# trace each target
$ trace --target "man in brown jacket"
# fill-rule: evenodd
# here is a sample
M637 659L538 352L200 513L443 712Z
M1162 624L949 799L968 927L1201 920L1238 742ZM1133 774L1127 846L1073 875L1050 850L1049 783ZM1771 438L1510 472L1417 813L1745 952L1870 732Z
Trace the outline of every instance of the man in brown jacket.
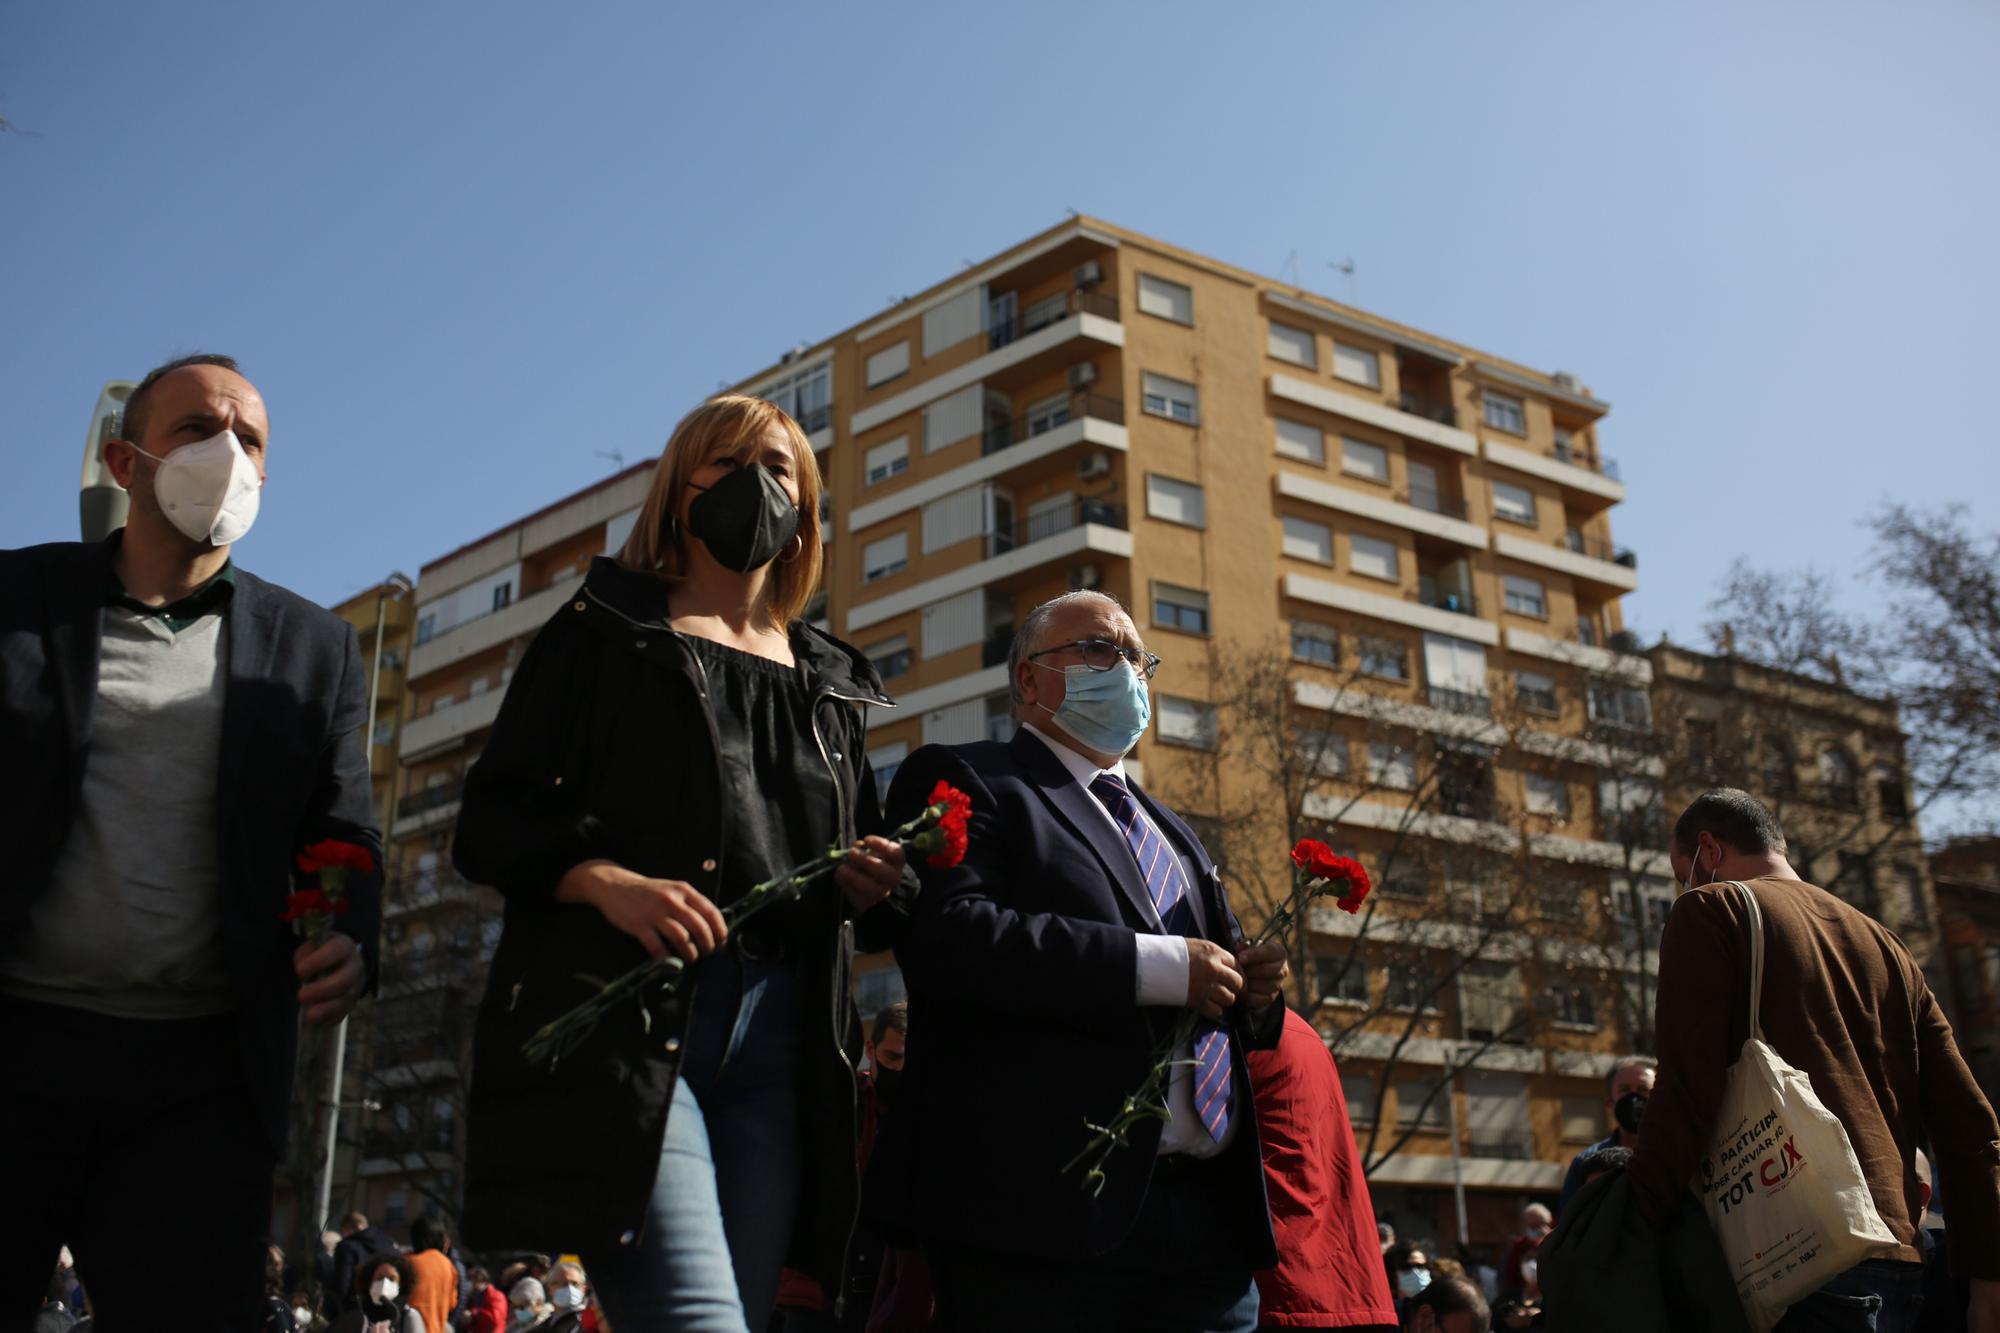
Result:
M1672 838L1671 867L1686 889L1670 912L1661 945L1657 1000L1658 1078L1629 1171L1636 1201L1657 1229L1674 1213L1708 1145L1729 1068L1748 1034L1749 923L1740 897L1726 882L1745 881L1755 890L1765 924L1765 972L1760 1017L1765 1039L1785 1061L1808 1074L1816 1094L1845 1127L1882 1220L1902 1244L1895 1253L1861 1263L1794 1307L1777 1329L1831 1326L1808 1322L1854 1308L1855 1297L1882 1296L1876 1330L1909 1328L1920 1300L1919 1184L1913 1165L1919 1145L1929 1145L1939 1173L1951 1233L1953 1268L1971 1281L1970 1333L2000 1333L2000 1124L1957 1049L1949 1023L1902 943L1883 926L1823 890L1801 881L1786 860L1786 840L1771 810L1746 792L1726 788L1706 791L1679 818Z

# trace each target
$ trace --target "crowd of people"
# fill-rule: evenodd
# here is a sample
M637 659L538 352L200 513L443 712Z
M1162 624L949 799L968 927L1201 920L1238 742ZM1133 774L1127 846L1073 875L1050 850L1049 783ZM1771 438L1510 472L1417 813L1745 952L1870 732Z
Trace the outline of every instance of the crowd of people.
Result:
M878 793L864 715L892 705L868 656L800 618L822 580L818 462L800 426L771 402L723 394L674 429L632 529L526 648L464 792L453 853L461 873L507 899L474 1035L462 1230L475 1266L428 1220L401 1245L356 1214L301 1268L265 1241L300 1026L335 1024L377 983L382 850L361 734L366 674L344 623L236 566L231 553L257 516L270 439L264 400L228 357L194 355L146 376L104 458L133 501L127 526L105 543L0 552L0 726L17 782L0 802L11 887L0 899L0 1019L24 1049L65 1051L76 1078L22 1081L9 1102L23 1143L9 1185L35 1205L0 1210L0 1277L47 1327L415 1333L510 1329L850 1333L1363 1328L1735 1329L1744 1307L1628 1236L1714 1239L1688 1191L1712 1136L1730 1062L1753 1031L1809 1080L1847 1140L1880 1245L1795 1302L1779 1333L1832 1327L1865 1306L1878 1333L1953 1314L1973 1333L2000 1333L2000 1128L1911 956L1885 928L1794 874L1772 812L1744 791L1708 791L1681 814L1667 852L1682 889L1659 947L1658 1060L1618 1061L1606 1075L1607 1136L1572 1167L1555 1211L1531 1204L1516 1242L1476 1271L1380 1229L1327 1043L1285 1000L1287 946L1247 932L1202 838L1124 762L1151 720L1156 656L1121 603L1096 590L1057 595L1021 617L1005 664L1016 724L1010 739L918 748ZM528 1039L640 963L676 958L688 975L546 1061ZM333 931L299 943L283 916L298 851L329 838L358 850ZM848 970L854 951L892 951L910 995L860 1033ZM954 854L914 856L899 837L946 795L970 809ZM735 908L834 846L832 883L748 918ZM1950 1226L1949 1274L1925 1285L1932 1239L1921 1150L1929 1150ZM1163 1079L1160 1114L1141 1107L1091 1154L1088 1135L1152 1077ZM1706 1298L1715 1321L1659 1321Z

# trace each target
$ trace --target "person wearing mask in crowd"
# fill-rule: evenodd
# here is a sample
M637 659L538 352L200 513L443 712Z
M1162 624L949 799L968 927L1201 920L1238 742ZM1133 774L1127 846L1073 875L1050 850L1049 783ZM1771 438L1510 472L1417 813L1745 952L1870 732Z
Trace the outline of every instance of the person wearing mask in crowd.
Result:
M331 1300L337 1303L330 1306L330 1312L336 1313L353 1307L355 1298L357 1270L376 1254L398 1254L397 1244L388 1232L371 1224L365 1214L354 1210L343 1218L340 1225L341 1239L334 1250L332 1280L329 1292Z
M1536 1253L1553 1225L1553 1216L1548 1206L1532 1201L1522 1209L1520 1216L1522 1231L1512 1241L1500 1268L1500 1298L1504 1300L1523 1296L1531 1279L1530 1264L1534 1263Z
M1407 1241L1398 1241L1383 1255L1386 1275L1394 1293L1394 1307L1399 1320L1406 1315L1411 1302L1430 1285L1433 1279L1428 1252L1422 1247Z
M316 1311L312 1295L305 1288L291 1292L288 1300L294 1328L300 1333L321 1333L330 1327L332 1321Z
M551 1268L543 1284L551 1313L543 1327L550 1333L578 1333L584 1326L584 1319L589 1306L589 1284L582 1265L572 1262L559 1262Z
M184 1315L158 1306L198 1263L206 1270L208 1323L252 1327L263 1317L265 1252L276 1164L286 1151L299 1025L330 1030L371 986L379 922L381 845L363 731L368 680L353 628L332 613L239 567L233 553L259 513L270 434L264 400L228 356L194 354L149 371L126 400L122 436L102 445L103 463L131 498L127 523L103 541L0 550L0 838L9 862L0 897L0 1028L20 1050L63 1050L72 1077L14 1080L7 1103L17 1141L34 1145L10 1164L9 1194L36 1204L0 1210L0 1326L27 1321L61 1244L70 1243L92 1277L92 1301L113 1329L168 1330ZM339 922L318 945L302 942L283 918L301 850L329 838L361 846L375 866L349 874Z
M446 1238L440 1226L429 1217L421 1217L411 1224L411 1250L407 1257L412 1273L412 1285L408 1293L408 1303L421 1314L428 1329L441 1331L448 1327L451 1312L458 1304L458 1271L442 1248Z
M1406 1333L1486 1333L1493 1320L1487 1302L1475 1283L1462 1276L1440 1277L1406 1302L1402 1325Z
M510 1287L507 1298L509 1309L508 1327L515 1333L525 1333L529 1330L545 1330L554 1312L547 1299L545 1289L540 1279L523 1276Z
M320 1234L318 1247L312 1257L313 1283L316 1290L324 1292L330 1290L337 1291L343 1289L335 1282L336 1254L342 1235L338 1230L326 1230Z
M1670 911L1660 944L1656 1019L1661 1067L1627 1177L1638 1210L1657 1233L1676 1216L1711 1142L1728 1075L1749 1031L1750 919L1743 888L1754 894L1764 947L1758 1014L1762 1038L1783 1062L1800 1072L1845 1133L1880 1221L1897 1240L1896 1250L1863 1260L1792 1306L1777 1326L1783 1333L1835 1324L1859 1302L1880 1302L1879 1328L1904 1329L1922 1302L1921 1200L1913 1162L1918 1145L1928 1141L1943 1189L1954 1270L1971 1281L1968 1326L1974 1333L2000 1332L2000 1123L1960 1053L1952 1030L1918 965L1889 929L1836 896L1801 880L1788 861L1785 834L1769 808L1745 791L1716 787L1691 801L1673 829L1668 857L1684 888Z
M355 1303L334 1321L332 1333L429 1333L422 1315L409 1304L408 1295L412 1285L412 1271L408 1260L398 1252L371 1254L355 1269Z
M969 852L957 867L918 866L922 889L899 961L910 991L913 1030L904 1107L916 1140L910 1161L911 1224L921 1230L943 1324L977 1330L1129 1327L1245 1333L1256 1325L1255 1271L1276 1262L1246 1052L1276 1046L1283 1026L1284 945L1247 943L1207 849L1184 820L1154 799L1124 762L1151 719L1150 682L1161 664L1120 602L1103 592L1077 591L1045 601L1024 616L1007 655L1016 730L1010 740L923 746L900 765L886 805L892 821L916 814L940 779L970 796ZM1064 1168L1088 1147L1090 1122L1111 1114L1157 1063L1162 1039L1179 1031L1190 1014L1164 1094L1171 1118L1143 1120L1103 1162L1101 1181L1085 1189L1082 1163Z
M1382 1229L1369 1227L1374 1208L1360 1163L1338 1070L1325 1041L1300 1014L1287 1010L1279 1043L1274 1051L1254 1051L1248 1056L1278 1263L1257 1273L1260 1330L1293 1327L1393 1328L1397 1319L1385 1269L1365 1251Z
M1556 1211L1558 1215L1584 1183L1582 1167L1586 1158L1601 1149L1616 1147L1630 1149L1636 1145L1641 1119L1655 1083L1657 1063L1651 1056L1630 1055L1618 1059L1607 1073L1604 1110L1612 1131L1609 1135L1577 1153L1568 1168L1560 1191Z
M483 753L467 777L453 852L462 874L505 895L507 912L477 1023L469 1110L465 1237L479 1249L573 1248L589 1262L608 1316L629 1328L681 1328L698 1310L763 1330L784 1265L837 1285L857 1205L855 1075L842 1041L851 1007L845 917L862 952L892 945L905 912L889 895L903 883L904 852L882 832L863 713L889 704L869 658L801 619L820 579L819 467L804 432L781 408L761 399L725 394L696 407L674 428L626 545L593 563L580 590L540 630L518 665ZM614 1015L555 1067L529 1062L522 1046L538 1029L592 996L602 978L672 953L693 972L672 994L650 998L649 1021ZM721 910L753 887L833 847L850 850L830 881L730 932Z
M491 1276L486 1268L476 1266L469 1270L470 1291L466 1306L462 1333L504 1333L508 1320L508 1303L504 1291L493 1283Z

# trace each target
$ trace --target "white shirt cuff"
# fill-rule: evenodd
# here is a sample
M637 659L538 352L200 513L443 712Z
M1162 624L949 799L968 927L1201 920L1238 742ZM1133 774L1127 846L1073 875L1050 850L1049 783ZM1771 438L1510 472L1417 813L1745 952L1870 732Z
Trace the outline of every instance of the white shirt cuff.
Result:
M1142 933L1135 936L1137 959L1137 1004L1141 1006L1164 1006L1183 1007L1186 1003L1189 971L1188 938L1178 934L1156 934Z

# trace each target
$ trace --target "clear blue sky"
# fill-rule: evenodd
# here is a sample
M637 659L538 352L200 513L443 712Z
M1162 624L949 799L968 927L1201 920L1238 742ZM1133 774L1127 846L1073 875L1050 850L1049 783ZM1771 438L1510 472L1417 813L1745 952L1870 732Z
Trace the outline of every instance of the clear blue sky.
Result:
M99 384L191 349L240 356L272 408L271 487L241 562L322 601L422 563L609 471L598 451L645 457L698 397L1079 209L1269 274L1295 252L1304 283L1346 298L1330 260L1356 259L1360 305L1545 369L1573 370L1615 406L1603 436L1631 487L1616 530L1643 560L1630 621L1689 641L1730 558L1853 569L1864 538L1856 522L1881 497L1966 502L1992 527L2000 216L2000 8L1990 4L1184 4L834 5L108 4L17 0L0 7L0 113L33 134L0 139L0 546L73 538L80 446Z

